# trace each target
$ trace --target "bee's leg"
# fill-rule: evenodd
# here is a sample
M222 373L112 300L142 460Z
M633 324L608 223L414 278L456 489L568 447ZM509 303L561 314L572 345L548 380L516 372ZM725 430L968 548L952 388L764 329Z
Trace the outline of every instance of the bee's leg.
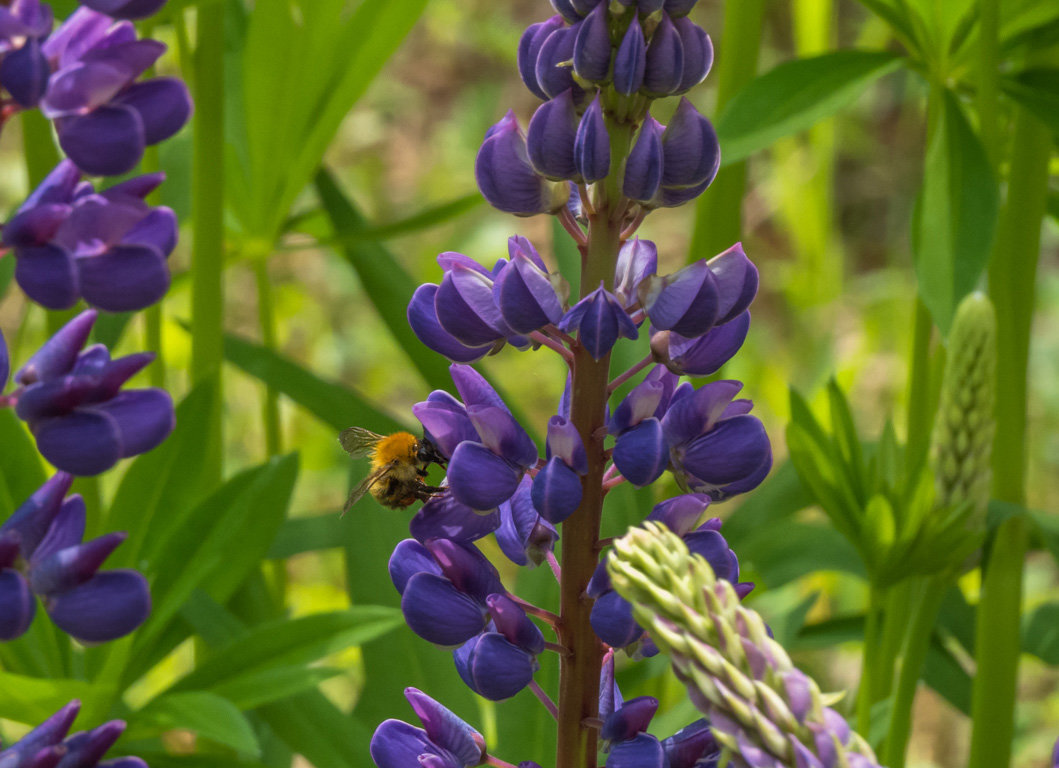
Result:
M416 472L419 477L423 478L427 477L428 473L427 469L423 467L417 467Z
M428 501L435 496L448 490L448 488L444 487L429 486L424 484L420 484L415 491L416 498L421 501Z

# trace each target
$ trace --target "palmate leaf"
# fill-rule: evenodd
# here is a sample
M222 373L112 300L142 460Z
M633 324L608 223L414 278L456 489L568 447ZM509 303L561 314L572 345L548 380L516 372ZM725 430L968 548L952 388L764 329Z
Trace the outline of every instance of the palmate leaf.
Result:
M241 163L233 164L232 197L235 209L247 235L270 245L276 241L295 199L310 180L340 124L411 29L426 4L426 0L405 0L399 3L336 0L258 0L248 20L241 63L241 74L246 154Z
M716 127L722 150L722 165L736 163L767 147L780 138L806 129L823 119L836 113L854 101L871 83L900 66L903 59L894 53L879 51L845 50L784 63L752 81L730 101L718 119Z
M992 246L999 204L998 189L991 165L983 147L970 126L954 94L946 90L927 152L923 183L916 205L913 224L913 255L919 293L941 331L947 335L958 302L974 289L988 261Z

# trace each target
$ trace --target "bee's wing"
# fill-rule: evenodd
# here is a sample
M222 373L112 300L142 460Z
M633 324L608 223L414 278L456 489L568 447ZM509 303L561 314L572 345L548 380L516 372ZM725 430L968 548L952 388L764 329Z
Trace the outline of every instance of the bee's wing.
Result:
M342 515L346 513L370 490L372 486L390 470L396 462L391 462L388 464L380 467L367 476L362 482L352 489L346 503L343 508Z
M359 458L369 455L376 444L381 440L382 436L363 428L354 426L343 430L339 436L340 445L354 458Z

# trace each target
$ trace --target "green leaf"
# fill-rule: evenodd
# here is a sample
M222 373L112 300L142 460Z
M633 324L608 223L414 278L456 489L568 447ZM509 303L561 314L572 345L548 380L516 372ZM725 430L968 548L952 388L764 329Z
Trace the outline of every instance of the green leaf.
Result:
M378 243L368 241L343 247L341 253L362 284L362 296L373 304L390 333L430 387L443 390L449 383L448 362L440 355L426 349L408 325L406 308L417 286L388 250ZM336 236L341 239L353 237L365 227L365 220L342 191L329 171L321 167L315 178L316 191L329 217Z
M782 137L802 131L848 106L873 82L897 68L904 60L896 54L880 51L844 50L782 64L752 81L729 102L717 122L717 133L722 149L722 164L727 165L743 160Z
M210 687L213 692L226 698L242 710L255 709L264 705L305 693L316 688L320 683L346 672L339 668L292 666L263 669Z
M1007 95L1020 104L1041 121L1046 124L1053 134L1059 135L1059 68L1037 68L1025 70L1001 80L1001 87Z
M551 221L552 247L557 263L558 271L566 278L570 285L570 294L571 304L575 303L580 295L581 255L575 242L556 217L552 217Z
M345 387L325 380L268 348L232 335L225 335L224 353L227 360L303 407L323 422L334 428L337 432L353 424L381 433L388 433L409 427L380 409L361 395Z
M332 513L313 517L290 519L285 521L267 555L268 559L284 559L306 552L341 547L349 522L338 515Z
M913 257L920 294L942 332L947 334L958 302L974 289L988 261L992 246L998 209L998 190L989 160L978 138L973 132L953 94L947 90L927 152L923 183L916 206L913 225Z
M932 640L926 657L923 675L924 681L958 710L969 716L971 712L971 679L969 675L949 651Z
M389 633L404 622L400 610L381 606L357 606L348 610L317 614L297 619L284 619L253 627L248 633L216 651L198 663L195 669L176 683L171 690L179 691L210 688L272 667L305 665L332 653L370 641Z
M46 475L34 442L23 422L16 417L13 408L1 408L0 413L0 443L3 447L4 458L0 465L0 519L6 519L34 492L45 482Z
M769 589L774 589L802 576L819 571L840 571L864 577L864 570L860 557L849 541L833 528L828 526L787 521L776 525L754 537L743 541L739 549L740 561L754 569Z
M344 714L319 692L311 692L284 701L266 705L258 709L275 734L295 752L301 755L316 768L363 768L372 732L357 717ZM377 721L372 721L373 729Z
M0 672L0 718L36 725L73 699L86 700L94 695L94 686L88 682L69 679L41 679L8 672Z
M1024 620L1022 634L1024 651L1032 654L1051 666L1059 666L1059 602L1050 602L1039 606Z
M260 746L249 722L232 702L216 694L203 691L191 691L176 693L167 693L153 700L129 717L129 738L143 738L153 736L167 730L180 729L195 732L201 737L241 753L255 756L260 754Z

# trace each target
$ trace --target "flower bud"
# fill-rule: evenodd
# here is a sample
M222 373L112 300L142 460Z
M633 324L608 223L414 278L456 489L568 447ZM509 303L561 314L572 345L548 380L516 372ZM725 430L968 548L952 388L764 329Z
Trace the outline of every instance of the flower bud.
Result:
M519 43L517 55L517 64L521 79L528 89L535 95L543 100L547 100L548 96L539 84L536 72L537 63L541 48L550 34L564 26L561 16L553 16L547 20L529 26L523 34Z
M720 151L717 136L710 122L696 110L687 98L682 98L673 118L662 135L663 161L662 187L691 187L712 181L718 171L720 162Z
M581 79L597 83L607 80L610 64L611 47L609 29L608 2L600 2L580 25L575 39L572 58L574 71Z
M478 694L490 700L499 701L513 696L527 686L532 679L536 664L532 656L511 643L501 633L487 632L472 638L453 653L457 670L465 684Z
M575 102L580 100L581 89L574 80L570 62L573 57L575 41L582 21L570 27L558 27L548 35L542 43L535 66L535 76L540 90L544 92L546 98L552 98L569 89L573 89Z
M638 291L641 302L654 327L660 330L672 330L682 335L694 338L706 333L713 325L717 318L720 302L718 282L704 259L683 268L672 275L647 277L641 284Z
M600 96L598 94L581 119L576 135L574 147L574 160L579 174L586 183L593 183L606 177L610 169L610 142L603 115Z
M576 329L580 343L587 349L593 359L598 360L608 354L620 336L635 340L638 336L638 330L614 295L605 290L601 281L600 287L586 296L567 312L559 324L560 330L569 333Z
M579 174L574 158L574 149L579 120L573 101L572 90L568 89L553 99L547 101L537 109L530 121L527 132L527 154L536 171L547 178L555 180L576 178Z
M647 46L641 25L635 19L629 26L616 53L614 61L613 84L616 91L624 96L631 96L639 90L643 83L645 71Z
M677 91L682 81L684 65L684 53L681 38L671 20L664 13L652 36L646 52L644 81L643 86L646 93L654 97L666 96Z
M507 115L489 131L478 153L475 168L476 180L483 195L491 205L502 211L524 216L557 211L565 204L568 197L568 189L565 184L550 182L537 174L529 162L525 139L520 130L513 112L509 111Z
M678 18L673 23L681 40L684 59L681 79L677 92L685 92L702 81L708 73L713 63L714 53L711 40L704 30L687 18Z
M627 160L623 185L623 192L625 196L643 203L647 203L653 200L658 192L661 183L663 167L663 157L662 138L664 127L651 116L647 115Z
M552 456L533 479L532 494L533 505L542 518L553 524L559 524L569 517L579 507L582 497L582 487L581 480L577 473L558 456Z
M634 237L625 242L619 251L614 280L614 295L627 310L639 301L637 289L644 279L657 271L657 248L652 241Z

